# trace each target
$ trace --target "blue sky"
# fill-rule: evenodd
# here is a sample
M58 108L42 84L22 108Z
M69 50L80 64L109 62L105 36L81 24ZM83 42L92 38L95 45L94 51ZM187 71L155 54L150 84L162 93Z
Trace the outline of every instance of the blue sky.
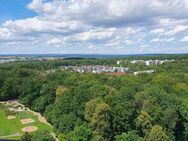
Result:
M188 9L188 0L167 0L163 1L159 0L110 0L0 0L0 54L40 54L48 53L67 54L71 53L78 54L134 54L157 53L188 53L188 17L187 13Z
M1 24L7 20L11 20L11 19L13 20L26 18L36 16L36 13L34 11L30 10L27 8L27 4L31 2L31 0L1 0L0 3L0 22Z

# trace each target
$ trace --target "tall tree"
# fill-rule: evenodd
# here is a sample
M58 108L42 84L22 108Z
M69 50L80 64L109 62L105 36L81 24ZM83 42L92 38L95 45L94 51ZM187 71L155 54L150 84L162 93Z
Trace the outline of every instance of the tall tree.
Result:
M137 118L136 121L136 125L139 131L141 131L141 135L144 136L142 135L147 135L149 132L152 126L151 122L151 118L147 112L143 111L142 110L140 114Z
M105 103L102 103L97 105L95 111L91 120L91 124L90 122L92 129L93 129L95 134L97 135L101 135L102 137L106 139L110 139L111 135L111 128L110 121L111 123L110 119L111 121L110 117L111 119L110 113L111 109L109 105Z
M147 138L148 141L169 141L169 139L162 127L158 125L154 125L151 130L148 137Z

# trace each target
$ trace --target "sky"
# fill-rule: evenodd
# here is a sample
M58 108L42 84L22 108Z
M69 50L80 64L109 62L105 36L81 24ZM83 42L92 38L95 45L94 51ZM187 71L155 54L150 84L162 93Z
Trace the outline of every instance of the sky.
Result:
M188 0L0 0L0 54L146 54L167 53L171 54L178 53L188 53Z

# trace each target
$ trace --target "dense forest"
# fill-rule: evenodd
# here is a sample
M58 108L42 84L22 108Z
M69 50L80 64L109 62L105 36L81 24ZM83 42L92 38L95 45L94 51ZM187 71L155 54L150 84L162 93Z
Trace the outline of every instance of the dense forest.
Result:
M165 63L158 66L149 66L149 68L155 69L157 73L151 74L143 74L135 76L133 75L113 76L102 74L93 74L91 73L83 74L67 71L63 71L57 68L62 65L116 65L116 59L94 59L72 60L51 61L43 62L19 62L0 65L0 101L17 99L22 103L32 109L39 112L45 116L49 123L53 125L54 129L57 134L60 141L188 141L188 55L178 56L166 56L167 60L169 58L177 59L175 62ZM34 141L39 135L45 134L41 137L41 141L54 140L45 133L37 133L33 135L26 135L22 139ZM129 66L131 70L148 69L143 65L133 65L124 63L123 66ZM55 72L47 73L48 69L55 69ZM141 57L141 59L154 59L150 57ZM161 59L165 59L164 55ZM134 58L140 59L138 56Z

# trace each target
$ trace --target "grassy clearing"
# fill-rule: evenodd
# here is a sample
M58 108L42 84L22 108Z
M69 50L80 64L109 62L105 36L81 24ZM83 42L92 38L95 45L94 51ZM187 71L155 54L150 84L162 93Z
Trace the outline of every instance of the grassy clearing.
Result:
M20 140L22 138L19 136L14 136L12 137L8 137L2 139L13 140Z
M34 126L38 127L38 130L44 130L44 129L49 131L52 132L53 132L53 128L50 126L46 124L42 123L39 121L37 116L35 116L31 113L27 111L25 112L20 112L15 115L16 118L14 119L8 120L6 115L4 111L1 108L0 111L0 138L5 139L11 139L18 140L22 137L21 136L5 137L2 138L2 136L12 135L18 133L24 134L23 133L21 130L23 128L27 126ZM36 122L24 125L19 121L22 119L25 118L31 118Z
M32 113L28 112L21 112L17 114L17 118L21 119L26 118L31 118L36 122L32 123L31 123L24 125L24 127L27 126L37 126L38 128L38 130L49 130L47 131L53 132L53 128L50 126L46 124L42 123L38 120L38 117L33 115Z
M2 110L0 110L0 136L7 135L7 134L11 134L11 130L10 125L8 122L5 112Z

